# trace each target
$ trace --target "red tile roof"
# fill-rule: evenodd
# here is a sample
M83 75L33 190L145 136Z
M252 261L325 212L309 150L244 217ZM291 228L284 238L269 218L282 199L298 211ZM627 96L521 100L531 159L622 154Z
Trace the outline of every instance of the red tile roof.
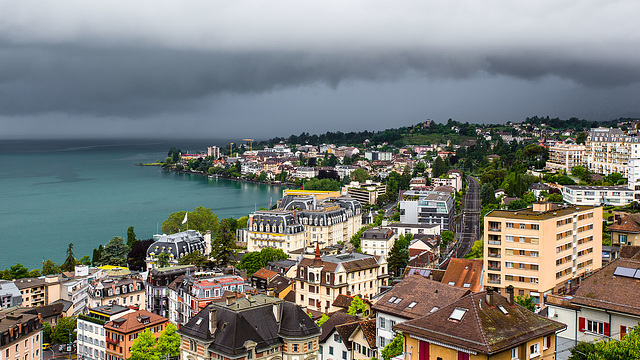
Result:
M276 275L278 275L278 273L274 271L269 270L264 268L262 268L252 275L258 278L268 280L275 276Z
M480 259L464 259L452 258L449 263L442 281L443 283L448 284L453 283L454 286L471 290L473 292L477 292L482 291L482 275L483 261ZM466 287L465 284L469 284Z
M609 230L611 231L627 233L640 233L640 213L635 214L630 214L626 215L617 221L613 224L609 226Z
M105 329L120 333L128 333L138 331L143 329L165 323L169 320L168 319L159 315L150 312L145 310L140 310L129 314L128 314L109 322L104 325ZM149 322L145 323L145 317L148 317Z

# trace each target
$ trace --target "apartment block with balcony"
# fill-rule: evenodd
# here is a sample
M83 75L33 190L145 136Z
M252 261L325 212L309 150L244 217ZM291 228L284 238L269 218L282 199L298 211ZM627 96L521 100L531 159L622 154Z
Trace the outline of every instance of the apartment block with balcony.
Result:
M586 158L587 149L584 145L564 144L558 144L560 145L553 146L549 148L549 158L546 163L546 167L553 170L563 170L570 174L572 168L576 166L587 166L587 156Z
M453 230L454 222L455 206L453 198L450 194L445 192L409 190L404 192L399 203L400 209L400 223L407 224L432 224L439 225L441 231Z
M25 278L21 279L14 280L14 283L20 292L22 296L22 307L32 307L43 306L47 304L46 299L46 285L44 279L36 278Z
M568 203L574 205L580 205L599 206L603 205L622 206L629 204L634 201L634 191L629 189L625 186L564 186L562 190L563 200Z
M362 234L361 241L361 248L363 253L373 255L388 256L390 250L393 246L396 240L396 234L392 229L379 227L365 230Z
M106 305L92 308L89 309L88 314L84 315L78 315L77 322L77 356L87 360L105 360L107 355L105 341L106 341L104 325L108 322L135 311L130 308L118 305Z
M41 318L36 309L30 308L18 308L14 307L0 311L0 359L29 360L39 360L43 359L42 350L42 345L43 339Z
M602 208L589 206L571 206L564 204L536 203L530 208L515 211L494 210L486 215L484 221L485 236L484 249L485 286L494 287L500 292L510 284L514 287L517 295L530 295L536 303L541 302L544 294L565 292L577 285L586 276L602 266Z
M632 144L640 143L640 138L626 135L619 128L597 128L591 130L586 140L586 149L587 162L589 170L596 173L607 175L614 173L621 173L626 179L628 176L628 166L631 158Z
M157 339L168 324L168 319L144 310L139 310L114 319L104 325L105 333L106 360L124 360L130 358L130 349L134 342L139 336L143 332L147 329L151 330L152 335Z

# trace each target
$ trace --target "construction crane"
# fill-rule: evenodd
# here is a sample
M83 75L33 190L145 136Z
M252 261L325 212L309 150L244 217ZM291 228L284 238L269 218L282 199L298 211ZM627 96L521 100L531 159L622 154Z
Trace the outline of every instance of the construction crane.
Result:
M243 139L243 141L250 142L250 151L252 151L252 144L254 140L255 139Z
M233 147L234 143L232 141L230 144L230 157L233 157Z

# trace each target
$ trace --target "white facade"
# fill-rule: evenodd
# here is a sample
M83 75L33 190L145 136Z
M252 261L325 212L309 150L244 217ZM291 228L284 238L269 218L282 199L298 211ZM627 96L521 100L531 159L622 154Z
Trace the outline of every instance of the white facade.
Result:
M563 199L566 202L573 205L582 205L595 206L608 205L621 206L626 205L634 201L634 192L626 187L624 186L564 186L562 191Z
M629 161L628 168L628 189L634 190L635 194L634 198L637 200L640 200L640 144L634 142L631 147L631 157Z
M364 232L363 236L361 239L361 248L362 252L366 254L373 255L388 256L390 250L393 246L397 238L395 232L391 231L391 229L383 229L383 231L375 231L375 229L371 229ZM368 232L373 232L377 233L378 236L370 236ZM389 236L384 236L383 233L387 233L385 234Z
M621 173L626 179L628 176L628 167L631 156L631 152L632 144L639 143L640 139L637 137L626 136L620 129L615 128L611 129L607 128L597 128L591 130L586 140L587 152L587 162L589 170L596 173L607 175L614 173Z
M382 312L378 312L376 315L376 344L378 349L382 349L392 341L395 337L395 333L391 328L396 324L401 323L408 320L394 315Z
M560 145L553 146L549 148L549 159L546 164L547 168L555 170L564 170L568 173L570 173L572 168L576 166L587 166L586 147L582 145L564 144L558 144Z
M431 178L432 185L437 186L449 186L454 187L456 191L460 191L462 187L462 179L459 173L452 173L446 175L445 174L446 178Z
M325 342L320 344L320 348L319 355L320 360L352 360L352 354L350 350L346 346L338 332L334 329Z
M92 359L97 360L106 360L105 335L105 330L102 324L89 321L81 317L77 317L77 352L78 358L82 357L83 359L88 360ZM115 319L134 311L132 309L123 309L123 311L108 317L109 321Z

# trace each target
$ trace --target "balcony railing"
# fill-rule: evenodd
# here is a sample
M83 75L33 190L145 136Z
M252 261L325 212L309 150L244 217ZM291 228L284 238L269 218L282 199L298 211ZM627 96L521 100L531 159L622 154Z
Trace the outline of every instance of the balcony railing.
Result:
M493 284L499 284L501 283L500 279L488 279L488 283Z
M494 245L501 245L501 240L488 240L488 243Z
M491 270L495 270L499 271L501 270L501 266L488 266L488 269Z
M501 257L501 254L499 253L488 253L489 258L490 257L499 258Z
M116 345L119 344L119 340L113 339L109 337L106 337L106 342Z
M495 228L489 227L489 231L496 232L501 232L501 228L497 227L499 228Z

